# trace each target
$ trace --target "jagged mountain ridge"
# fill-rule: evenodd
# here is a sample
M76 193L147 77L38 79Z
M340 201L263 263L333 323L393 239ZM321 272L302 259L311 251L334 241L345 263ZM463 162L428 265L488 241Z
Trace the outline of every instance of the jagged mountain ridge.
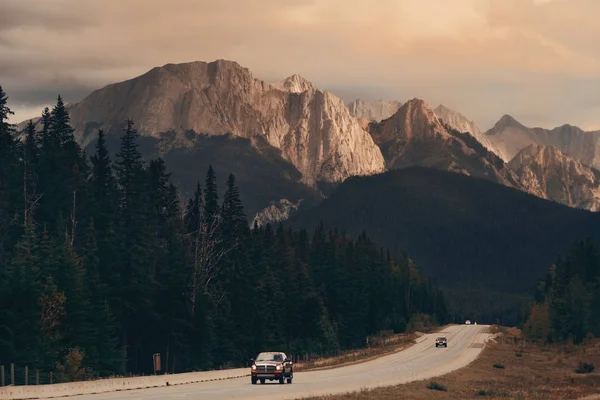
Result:
M414 99L404 104L392 117L378 123L374 122L369 125L369 130L374 140L381 148L388 169L396 169L414 166L430 167L485 178L512 187L521 188L518 177L494 154L488 151L470 134L456 131L444 126L424 100Z
M566 155L556 147L532 144L520 151L509 163L509 167L516 172L525 188L532 192L539 191L544 193L550 199L567 206L595 211L600 211L600 171L585 165L580 161Z
M245 138L263 137L272 147L280 150L283 158L292 163L302 174L302 181L311 185L317 182L340 182L350 176L378 173L384 171L384 161L381 153L368 134L349 113L343 101L331 93L315 89L308 81L296 75L273 85L254 78L249 70L232 61L219 60L212 62L194 62L182 64L169 64L154 68L139 77L110 85L95 91L69 109L77 140L85 147L95 136L97 129L102 128L108 133L119 133L126 119L133 118L141 135L157 137L166 132L173 132L176 137L173 146L188 146L185 133L192 131L199 134L223 135L228 133Z
M443 123L460 132L468 132L480 142L487 149L497 154L496 150L486 135L484 135L476 124L460 113L443 105L440 105L433 110L435 114Z
M351 115L359 119L365 119L369 121L374 121L378 122L392 116L401 107L403 103L399 101L386 101L382 100L376 101L372 101L357 99L347 104L347 106Z
M263 151L265 142L301 173L299 180L314 187L317 182L338 183L350 176L374 174L388 168L401 168L414 165L429 166L475 176L481 176L506 185L520 188L543 198L559 198L531 182L521 185L520 178L488 152L495 152L508 161L507 154L536 141L557 142L585 160L595 160L595 136L568 125L549 131L538 128L529 129L508 116L503 117L492 130L482 134L477 126L461 114L442 105L421 113L425 118L409 118L403 122L397 116L403 107L400 102L388 101L371 102L356 100L345 107L341 100L329 92L318 90L308 80L296 74L279 82L269 83L253 78L249 70L231 61L220 60L210 63L197 62L182 64L170 64L154 68L144 75L97 90L82 101L69 106L77 140L85 146L93 140L99 127L110 133L119 133L126 118L133 117L142 135L160 139L158 145L163 156L176 149L194 147L197 133L245 138L259 151L251 157L272 157L273 153ZM576 190L580 196L595 184L584 180L590 174L581 174L568 184L586 186ZM264 206L282 198L288 198L288 192L271 198ZM467 135L460 132L468 132L483 146L483 150ZM399 135L381 139L380 134L394 132ZM508 137L508 141L502 147L498 144ZM289 200L298 201L298 197L290 195ZM376 145L367 131L378 141ZM389 118L376 121L389 114ZM184 156L192 157L192 152Z
M554 146L567 155L596 168L600 168L600 131L587 132L577 127L568 124L549 130L541 128L528 128L509 115L504 115L494 126L484 134L493 146L499 156L507 162L513 159L522 149L534 144L548 146Z

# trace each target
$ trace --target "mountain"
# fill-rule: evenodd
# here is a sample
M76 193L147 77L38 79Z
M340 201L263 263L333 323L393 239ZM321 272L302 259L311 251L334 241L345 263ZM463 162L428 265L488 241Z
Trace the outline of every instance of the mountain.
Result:
M249 139L226 135L189 135L190 146L183 147L173 147L174 136L163 134L159 138L142 136L138 139L139 149L147 160L162 155L172 175L172 182L178 187L183 200L192 197L198 181L204 186L204 177L210 165L214 168L217 177L220 199L224 195L225 183L229 173L234 173L240 192L240 197L244 205L246 214L250 221L262 210L283 197L296 204L301 202L302 206L314 206L323 200L319 192L301 182L301 173L292 165L281 157L280 152L263 141L252 143ZM120 138L116 136L106 136L106 142L110 156L114 160L120 146ZM88 154L94 154L95 139L85 148ZM169 151L161 152L161 148L169 148Z
M414 99L405 104L391 117L378 123L374 122L369 125L369 131L375 142L380 147L388 169L395 169L413 166L433 167L438 169L456 172L471 176L483 177L508 186L520 187L518 177L507 167L503 161L484 147L472 136L468 133L462 133L442 124L433 111L424 100Z
M270 85L282 91L293 93L300 93L311 90L315 89L311 82L307 80L298 74L295 74L279 82L275 82Z
M292 225L311 229L320 224L357 236L364 231L380 246L390 248L395 254L408 253L427 276L434 277L448 290L449 296L473 318L482 318L495 323L497 317L508 322L503 305L514 300L514 322L520 319L518 304L521 300L528 300L537 279L542 278L558 254L565 253L573 243L586 237L600 237L600 216L584 210L571 208L486 180L428 168L413 167L373 176L350 178L340 185L330 197L314 208L302 210L288 222Z
M366 119L369 121L380 121L391 117L402 105L402 103L398 101L369 101L357 99L347 105L351 115L360 119Z
M487 149L495 153L497 152L487 136L483 134L477 125L473 121L469 120L463 115L443 105L440 105L433 110L438 119L453 129L462 132L468 132L480 142Z
M547 146L554 146L567 155L596 168L600 168L600 131L587 132L575 126L565 125L549 130L541 128L528 128L509 115L504 115L485 135L499 156L507 162L513 159L517 153L532 144Z
M585 165L580 161L566 155L554 146L545 146L532 144L520 151L507 165L516 172L524 186L533 191L542 191L550 199L568 206L596 211L600 211L600 171Z
M316 89L306 80L296 75L273 85L254 78L249 70L232 61L220 60L209 63L195 62L180 64L170 64L154 68L145 74L136 78L107 86L94 92L69 109L77 140L85 146L94 139L97 129L102 129L108 134L120 133L126 119L133 118L141 135L157 137L166 132L174 136L173 147L189 147L188 133L218 135L230 133L237 137L248 138L254 143L259 137L281 152L281 156L301 172L303 182L313 185L321 181L328 183L342 181L350 176L376 173L384 170L384 161L379 150L370 137L350 114L342 100L331 93Z

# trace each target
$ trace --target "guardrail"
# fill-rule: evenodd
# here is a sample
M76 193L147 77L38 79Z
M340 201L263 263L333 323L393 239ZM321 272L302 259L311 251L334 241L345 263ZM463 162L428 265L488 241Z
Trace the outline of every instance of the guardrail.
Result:
M139 389L195 383L227 379L241 378L249 375L249 368L224 370L196 372L167 375L146 376L138 377L102 379L98 380L56 384L50 385L8 386L0 388L0 400L45 399L59 397L127 390Z

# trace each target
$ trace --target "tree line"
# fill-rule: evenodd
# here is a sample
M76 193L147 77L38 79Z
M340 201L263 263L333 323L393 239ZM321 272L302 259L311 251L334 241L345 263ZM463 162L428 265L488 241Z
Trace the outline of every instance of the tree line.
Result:
M573 246L566 257L558 259L556 263L550 267L545 279L538 284L535 293L535 301L524 327L525 333L530 337L548 343L565 342L570 341L576 344L582 343L588 337L600 337L600 250L594 241L589 238Z
M365 233L352 240L342 232L320 226L311 232L278 226L249 226L233 174L228 176L223 200L218 197L216 172L211 168L191 199L182 202L161 157L145 162L137 147L138 134L132 121L127 121L121 139L121 148L113 161L109 158L104 132L99 131L94 153L89 158L76 142L67 110L60 96L52 110L46 108L37 126L31 120L18 140L8 117L12 114L0 86L0 301L0 364L13 363L47 371L62 370L75 363L78 377L81 373L98 376L152 373L152 354L161 353L163 371L178 372L242 365L259 351L279 349L294 354L316 353L327 354L364 345L367 336L385 330L404 331L413 317L424 314L441 323L448 319L444 298L435 284L421 277L413 262L405 257L394 257L371 242Z

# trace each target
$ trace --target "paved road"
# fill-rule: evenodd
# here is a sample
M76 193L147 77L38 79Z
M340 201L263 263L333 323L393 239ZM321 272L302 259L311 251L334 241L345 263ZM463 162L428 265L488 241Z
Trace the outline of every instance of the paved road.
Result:
M236 399L295 399L318 395L342 393L381 386L386 386L439 376L466 366L476 358L483 348L483 344L490 335L486 333L488 326L478 325L455 325L447 328L441 333L423 335L417 344L403 351L367 362L329 370L301 372L295 374L293 384L270 383L251 385L250 378L243 378L177 386L79 396L73 398L80 400L103 400L124 399L131 400L154 399L194 399L213 400ZM434 348L434 338L441 335L448 337L448 348Z

